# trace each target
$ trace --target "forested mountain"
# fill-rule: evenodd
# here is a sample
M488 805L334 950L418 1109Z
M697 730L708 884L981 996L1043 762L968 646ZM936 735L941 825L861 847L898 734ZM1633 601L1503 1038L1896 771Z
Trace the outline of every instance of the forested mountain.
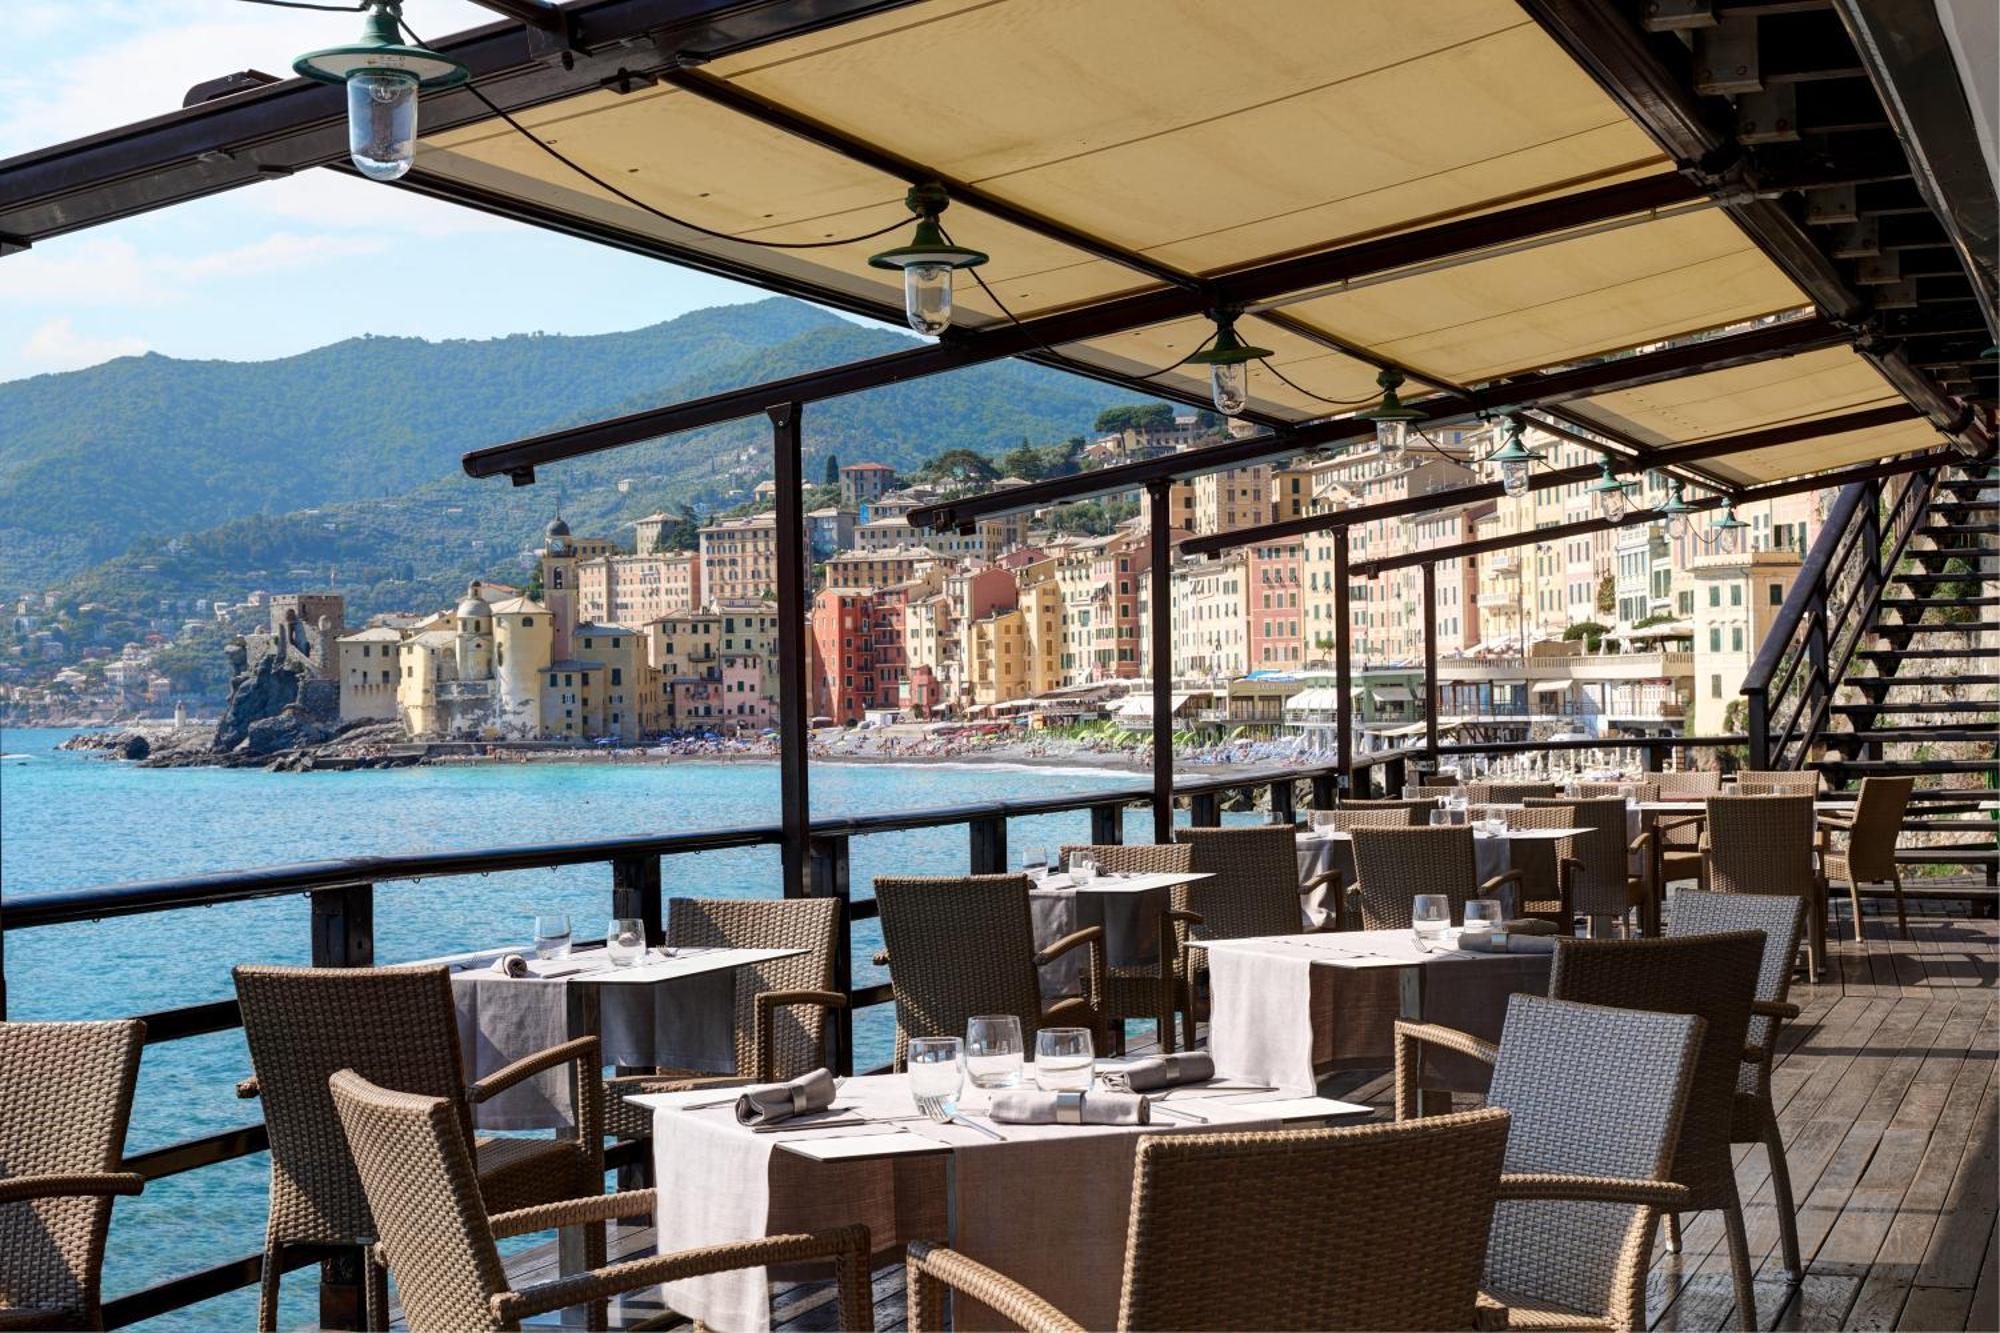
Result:
M214 583L261 570L273 589L299 582L291 570L340 565L342 584L368 571L427 584L507 568L530 545L559 500L577 531L607 532L618 523L669 505L726 506L769 471L767 424L751 419L545 469L533 489L465 479L457 462L464 451L553 428L909 347L913 337L858 325L794 301L776 299L699 311L641 330L597 336L518 335L486 341L362 337L272 362L181 361L154 354L0 385L0 593L37 589L74 579L79 593L200 596L226 591ZM813 405L804 415L809 477L826 453L909 466L958 446L993 452L1082 434L1101 408L1130 398L1113 388L1030 365L1005 361Z

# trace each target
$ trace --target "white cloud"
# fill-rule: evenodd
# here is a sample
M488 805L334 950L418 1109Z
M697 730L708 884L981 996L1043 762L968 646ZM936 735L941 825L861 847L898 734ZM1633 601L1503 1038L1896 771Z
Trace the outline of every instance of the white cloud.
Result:
M100 235L66 238L9 258L2 278L9 300L58 306L99 305L147 306L181 301L200 285L345 261L384 250L388 243L377 237L280 232L241 246L189 256L146 253L124 238Z
M20 349L21 359L50 371L74 370L94 365L117 357L142 355L149 347L143 339L131 335L95 338L77 332L67 317L53 320L35 329Z

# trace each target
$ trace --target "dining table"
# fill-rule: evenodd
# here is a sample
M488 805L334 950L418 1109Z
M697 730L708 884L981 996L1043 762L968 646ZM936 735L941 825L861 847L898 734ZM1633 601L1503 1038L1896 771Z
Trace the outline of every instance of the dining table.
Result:
M578 950L562 958L536 959L532 949L504 947L423 960L448 967L467 1078L479 1079L521 1058L582 1035L598 1036L604 1064L643 1069L662 1067L723 1074L736 1073L735 1028L736 988L742 969L807 952L801 948L652 948L634 966L616 966L605 949ZM574 1123L567 1072L559 1069L540 1074L475 1107L475 1125L481 1129L510 1131L561 1128ZM510 976L500 967L509 956L522 959L524 975Z
M876 1255L892 1257L913 1239L936 1239L1026 1285L1088 1329L1116 1326L1136 1148L1144 1134L1255 1130L1372 1118L1373 1108L1231 1078L1174 1087L1151 1095L1150 1124L1028 1124L994 1121L989 1091L967 1085L957 1107L965 1124L935 1122L917 1112L906 1074L853 1076L839 1081L831 1108L762 1128L741 1124L732 1104L700 1091L632 1096L653 1118L657 1245L662 1252L857 1223L867 1225ZM723 1333L766 1333L771 1323L769 1281L825 1276L821 1270L748 1269L667 1284L662 1298L673 1311ZM960 1297L953 1312L955 1329L1013 1327L982 1306ZM1100 1060L1098 1085L1129 1062Z
M1203 872L1162 872L1113 875L1099 874L1082 883L1069 873L1052 871L1031 882L1030 903L1037 948L1045 948L1078 930L1097 925L1104 928L1105 967L1148 967L1158 962L1160 916L1171 905L1171 889L1214 877ZM1041 969L1040 980L1045 1001L1082 993L1086 952L1074 949Z

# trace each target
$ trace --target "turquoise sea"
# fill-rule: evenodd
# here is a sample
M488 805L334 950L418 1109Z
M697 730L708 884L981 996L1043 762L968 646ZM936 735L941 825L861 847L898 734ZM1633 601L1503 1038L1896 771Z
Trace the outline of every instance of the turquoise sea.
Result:
M210 769L147 769L56 749L68 731L0 731L0 891L8 904L43 893L125 881L373 853L493 847L777 822L778 773L773 763L491 765L312 774ZM306 963L309 913L304 895L9 933L4 942L9 1017L18 1020L125 1016L228 997L236 962ZM531 913L551 907L569 911L580 937L600 930L611 905L608 865L378 885L375 894L376 956L384 964L524 940ZM268 1164L261 1156L164 1179L116 1207L106 1263L107 1296L212 1265L260 1248ZM918 809L987 800L1144 787L1139 775L1101 770L970 765L815 764L811 776L815 815ZM232 1086L250 1070L240 1034L224 1033L147 1048L127 1150L141 1150L257 1120L255 1104L236 1101ZM962 826L855 839L851 876L858 897L879 873L963 873L968 839ZM779 881L775 847L667 858L662 871L668 896L774 895ZM155 1323L169 1327L241 1328L254 1322L254 1292L241 1292ZM1088 839L1087 814L1013 820L1010 847ZM887 1060L891 1017L886 1005L859 1016L856 1047L863 1066ZM287 1275L286 1325L312 1321L314 1268ZM855 982L880 979L869 960L880 939L871 920L855 930ZM1129 812L1129 836L1144 838L1144 811Z

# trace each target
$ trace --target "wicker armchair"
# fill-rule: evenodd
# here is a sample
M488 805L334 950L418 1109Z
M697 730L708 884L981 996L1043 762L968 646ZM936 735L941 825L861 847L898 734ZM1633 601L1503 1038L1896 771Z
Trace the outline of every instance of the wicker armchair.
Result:
M1660 799L1671 800L1705 798L1719 793L1722 785L1720 772L1715 770L1692 770L1677 772L1664 772L1652 775L1649 780L1655 783Z
M889 966L897 1016L893 1067L904 1069L909 1036L963 1036L969 1018L984 1014L1013 1014L1021 1020L1024 1039L1031 1044L1042 1026L1074 1025L1093 1028L1102 1049L1105 1035L1099 1006L1106 987L1102 927L1081 929L1041 950L1036 950L1029 897L1030 883L1025 876L1004 874L966 877L879 877L874 881L885 946L875 957L876 964ZM1044 1011L1037 969L1077 947L1088 948L1085 996L1064 998Z
M625 1100L631 1094L679 1091L698 1086L789 1079L825 1065L826 1014L846 1006L846 997L833 989L839 914L838 900L829 897L800 899L670 899L664 941L675 948L805 948L808 952L739 969L735 972L735 1073L723 1075L693 1071L661 1070L606 1080L606 1127L615 1139L638 1139L651 1135L651 1115Z
M1549 984L1550 998L1649 1012L1698 1015L1706 1024L1669 1178L1687 1189L1685 1201L1664 1205L1669 1212L1715 1209L1722 1211L1739 1315L1743 1328L1758 1328L1745 1223L1730 1151L1738 1079L1766 944L1762 932L1748 931L1697 937L1624 941L1564 940L1557 943Z
M1548 782L1479 782L1467 784L1467 795L1470 802L1478 803L1517 804L1529 797L1547 798L1558 794L1558 785Z
M1487 1327L1645 1329L1645 1279L1659 1210L1681 1206L1689 1193L1670 1176L1706 1025L1699 1017L1607 1008L1519 994L1511 995L1499 1046L1438 1025L1399 1021L1396 1025L1397 1116L1405 1121L1416 1112L1422 1046L1433 1045L1484 1061L1494 1067L1486 1102L1514 1117L1486 1259L1483 1300Z
M1862 918L1859 889L1861 883L1892 884L1899 932L1906 940L1910 938L1903 887L1895 849L1915 779L1907 777L1864 777L1852 814L1826 813L1817 814L1823 880L1829 885L1837 881L1848 885L1855 941L1862 940ZM1846 843L1837 847L1830 841L1834 835L1845 835Z
M1561 823L1588 831L1557 843L1554 850L1562 891L1560 896L1570 910L1591 920L1593 936L1598 922L1612 918L1624 924L1632 908L1640 909L1642 929L1651 934L1652 899L1648 877L1630 873L1631 852L1641 852L1641 866L1650 865L1650 836L1644 833L1630 846L1627 841L1627 807L1622 797L1567 800L1530 798L1523 813L1560 812Z
M106 1238L115 1196L140 1194L145 1181L138 1174L122 1170L124 1144L146 1026L135 1020L99 1022L0 1022L0 1329L100 1329L100 1281Z
M260 1328L275 1329L283 1253L288 1247L368 1244L379 1236L333 1107L327 1080L337 1070L346 1069L449 1103L476 1158L479 1190L494 1212L603 1191L603 1089L596 1037L578 1038L522 1059L467 1087L448 972L437 966L344 969L238 966L234 977L255 1077L238 1086L239 1096L261 1098L271 1146L270 1202L259 1309ZM472 1106L528 1078L569 1064L576 1135L552 1139L472 1137ZM369 1328L387 1328L386 1277L379 1263L369 1263L364 1284ZM604 1234L600 1225L585 1232L585 1260L594 1266L604 1262Z
M1511 871L1478 885L1472 829L1464 826L1358 829L1351 835L1357 880L1348 893L1345 908L1348 915L1359 914L1362 929L1410 929L1414 896L1421 894L1445 893L1451 900L1452 920L1462 920L1465 900L1478 896L1495 896L1511 880L1517 887L1517 903L1524 878L1521 871Z
M330 1098L381 1235L377 1253L395 1275L406 1321L411 1329L512 1330L528 1318L588 1304L597 1312L590 1327L604 1327L603 1304L619 1293L730 1269L832 1259L838 1281L840 1328L873 1327L866 1227L853 1226L807 1235L755 1239L605 1265L600 1256L592 1270L513 1288L496 1247L496 1240L571 1225L602 1226L615 1218L653 1215L656 1198L652 1189L551 1201L489 1216L459 1106L447 1098L385 1090L347 1069L330 1078Z
M1795 1207L1785 1152L1771 1092L1771 1074L1782 1022L1798 1017L1799 1009L1786 1000L1804 922L1804 904L1796 897L1685 892L1677 895L1670 936L1677 938L1751 930L1764 932L1764 945L1757 989L1736 1088L1730 1138L1736 1144L1762 1143L1766 1149L1786 1269L1794 1282L1803 1279ZM1678 1245L1678 1217L1669 1215L1669 1242Z
M1578 795L1586 799L1622 797L1624 788L1631 788L1633 799L1646 802L1659 800L1660 784L1654 779L1635 780L1628 781L1600 782L1592 781L1575 783Z
M1716 893L1793 894L1807 903L1807 963L1809 980L1817 980L1820 963L1825 957L1826 881L1818 865L1813 798L1808 795L1713 796L1707 803L1703 841L1704 864L1703 887Z
M1400 810L1408 812L1410 823L1427 823L1429 813L1437 807L1437 796L1427 796L1420 798L1406 798L1371 800L1345 800L1336 808L1341 812L1374 812ZM1462 791L1455 790L1441 794L1450 796L1463 795Z
M1315 811L1311 817L1311 828L1340 832L1362 827L1408 827L1418 824L1418 811L1409 807L1408 803L1398 802L1384 808L1348 806L1326 811Z
M1151 965L1112 965L1107 959L1103 996L1103 1016L1116 1048L1122 1048L1123 1025L1128 1018L1152 1019L1156 1023L1158 1040L1163 1052L1175 1052L1175 1014L1186 1008L1182 946L1187 927L1201 924L1202 917L1174 902L1185 899L1185 886L1178 886L1170 892L1170 906L1159 915L1157 955ZM1066 865L1073 853L1088 853L1102 872L1119 875L1190 872L1192 859L1192 846L1181 844L1118 844L1062 846L1061 854Z
M1305 928L1300 896L1295 829L1289 824L1222 828L1182 828L1177 839L1191 849L1190 870L1210 877L1175 890L1173 907L1200 917L1200 925L1176 925L1181 932L1181 968L1189 1004L1183 1011L1183 1043L1191 1049L1195 1043L1195 1022L1204 1004L1201 985L1206 968L1206 952L1187 949L1187 938L1222 939L1303 933ZM1332 898L1338 903L1340 895L1337 881Z
M1508 1112L1490 1109L1419 1121L1352 1128L1149 1136L1138 1143L1118 1329L1438 1329L1474 1327L1478 1282L1508 1135ZM1081 1326L1014 1280L934 1242L908 1246L907 1287L911 1333L936 1333L945 1328L946 1288L968 1294L1029 1333L1079 1333Z
M1818 770L1792 770L1762 771L1744 770L1737 773L1735 787L1738 795L1804 795L1817 796L1821 787L1821 775Z
M1432 800L1458 796L1466 794L1464 788L1455 782L1441 782L1434 780L1428 784L1408 786L1404 788L1405 799L1427 799Z

